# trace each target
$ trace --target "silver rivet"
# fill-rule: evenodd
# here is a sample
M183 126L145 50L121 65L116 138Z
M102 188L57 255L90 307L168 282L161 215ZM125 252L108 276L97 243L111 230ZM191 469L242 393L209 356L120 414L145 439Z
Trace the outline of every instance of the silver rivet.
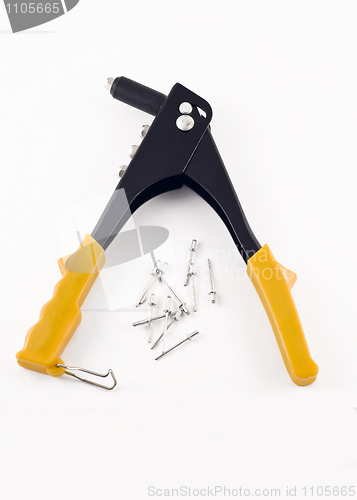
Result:
M121 165L119 169L118 176L121 178L124 174L127 168L127 165Z
M132 145L129 151L129 157L132 158L133 158L137 151L139 147L138 145Z
M207 259L208 263L209 275L210 280L211 290L209 293L209 294L211 298L211 303L213 303L213 305L216 301L216 292L214 288L212 272L211 264L210 259Z
M191 244L190 251L189 261L188 263L186 277L184 284L184 286L187 286L189 280L190 274L190 268L191 264L193 261L194 253L196 250L197 240L195 239L193 239Z
M159 278L164 272L168 264L167 262L162 263L159 259L155 265L150 274L150 276L140 297L140 298L136 304L136 307L140 306L146 299L147 296L149 292L156 283Z
M191 278L192 288L194 305L193 309L195 313L196 311L197 313L197 304L196 295L195 276L198 273L196 273L194 268L194 264L192 261L190 265L190 270L189 275Z
M141 128L139 136L143 139L146 135L150 127L149 125L143 125Z
M165 310L164 308L165 318L164 329L161 335L156 341L151 348L152 349L156 346L161 339L163 339L162 345L164 345L164 340L163 338L169 327L168 319L170 314L171 314L171 296L167 296L166 301ZM174 319L171 323L171 325L174 321ZM164 346L163 348L163 353L164 351Z
M183 131L187 131L191 130L194 126L194 120L191 116L187 115L182 115L178 117L176 121L176 124L179 129Z
M197 330L195 331L186 337L187 338L183 340L166 351L162 352L163 353L156 358L154 359L156 360L160 359L162 357L173 350L187 341L193 339L191 338L198 334L200 333Z
M149 304L150 308L150 317L149 328L149 332L148 343L151 343L152 323L153 313L154 306L156 305L155 299L155 295L151 293L150 298Z
M184 102L180 104L179 109L180 113L185 114L189 114L191 113L193 109L191 104L187 102Z

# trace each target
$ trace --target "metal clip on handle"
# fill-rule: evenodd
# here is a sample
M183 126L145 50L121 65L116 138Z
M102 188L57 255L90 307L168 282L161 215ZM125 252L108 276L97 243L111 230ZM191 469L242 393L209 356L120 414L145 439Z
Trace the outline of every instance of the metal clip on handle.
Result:
M71 367L57 363L57 367L64 368L66 374L82 381L89 384L108 390L114 389L117 384L116 377L111 369L108 370L107 374L102 374L86 369L78 367ZM75 374L74 371L84 372L97 377L104 378L111 376L113 380L113 385L108 387L108 386L101 384L95 382Z

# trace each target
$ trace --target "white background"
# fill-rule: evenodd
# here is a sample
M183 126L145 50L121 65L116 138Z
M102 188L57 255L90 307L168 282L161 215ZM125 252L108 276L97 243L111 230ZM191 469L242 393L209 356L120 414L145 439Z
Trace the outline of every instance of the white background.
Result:
M354 1L133 1L128 2L81 0L76 8L63 17L26 33L11 34L4 6L0 6L1 77L0 82L1 248L0 439L0 496L7 499L28 498L146 499L150 484L156 488L224 486L233 488L279 488L284 499L286 486L297 486L297 498L303 498L302 486L356 486L357 448L356 444L357 396L355 303L356 247L357 7ZM212 132L248 218L261 244L268 243L278 261L299 275L293 292L311 351L321 371L315 384L297 388L287 375L268 320L227 231L213 210L187 188L163 195L140 209L134 216L135 225L159 225L169 228L171 249L168 276L190 305L191 293L181 285L192 237L199 240L197 259L198 312L182 319L172 334L171 342L198 328L201 333L195 340L156 363L147 343L146 330L134 330L130 323L146 315L146 311L98 312L87 310L99 307L101 293L99 281L84 306L83 321L63 355L64 361L100 371L113 367L119 382L114 392L103 391L64 376L58 380L18 367L14 356L60 277L57 263L62 251L57 223L66 211L115 189L119 165L126 162L129 145L137 143L140 126L151 118L112 99L103 87L107 76L127 76L167 94L177 80L209 101L213 109ZM129 283L134 302L151 267L144 257L133 266L131 277L115 273L115 286L125 290ZM209 304L205 257L211 256L216 273L217 305Z

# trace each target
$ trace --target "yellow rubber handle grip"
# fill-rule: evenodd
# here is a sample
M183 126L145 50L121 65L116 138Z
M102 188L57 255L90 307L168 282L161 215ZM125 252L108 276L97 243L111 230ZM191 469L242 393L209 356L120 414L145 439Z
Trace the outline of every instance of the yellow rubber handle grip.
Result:
M63 278L55 286L52 299L44 305L41 311L39 320L27 333L23 349L16 354L18 364L23 367L54 376L61 376L65 370L56 364L64 364L60 357L64 349L81 321L81 314L80 307L96 279L100 270L105 263L104 250L91 236L87 234L79 248L75 253L58 261Z
M284 267L276 261L268 246L266 244L247 261L247 272L263 304L273 329L287 370L292 380L298 385L304 386L312 383L316 380L319 368L316 363L312 360L297 310L291 294L291 289L297 278L296 274Z

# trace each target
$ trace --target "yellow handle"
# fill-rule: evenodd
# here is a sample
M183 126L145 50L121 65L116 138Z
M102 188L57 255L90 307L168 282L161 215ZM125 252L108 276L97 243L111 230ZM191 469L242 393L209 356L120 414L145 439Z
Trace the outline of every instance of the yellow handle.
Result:
M247 261L247 272L263 304L273 329L287 370L292 380L298 385L304 386L312 383L317 379L318 367L311 357L296 307L291 294L291 289L297 278L296 274L284 267L276 261L268 246L265 245Z
M45 304L41 311L39 320L27 333L23 349L16 355L18 364L23 367L54 376L60 376L64 373L64 369L55 365L64 364L60 357L64 349L81 321L81 313L80 308L83 302L96 279L100 270L105 263L104 250L91 236L87 234L78 250L73 254L58 261L61 272L63 276L54 289L53 298Z

